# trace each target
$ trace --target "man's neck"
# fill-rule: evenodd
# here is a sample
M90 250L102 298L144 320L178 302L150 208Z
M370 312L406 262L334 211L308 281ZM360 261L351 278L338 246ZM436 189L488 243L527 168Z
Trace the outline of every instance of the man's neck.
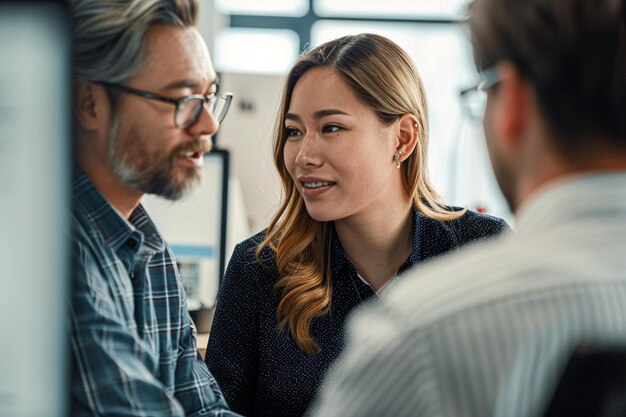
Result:
M97 163L91 164L86 161L79 160L75 162L90 179L96 188L103 196L124 218L129 219L132 213L140 203L143 194L121 182L117 175L110 170Z
M528 176L520 182L519 191L517 195L516 208L516 212L541 191L557 182L561 181L574 176L615 171L626 171L626 154L617 152L600 152L590 157L586 160L583 159L577 162L567 161L561 158L553 158L548 163L544 163L542 168L530 170L532 174Z

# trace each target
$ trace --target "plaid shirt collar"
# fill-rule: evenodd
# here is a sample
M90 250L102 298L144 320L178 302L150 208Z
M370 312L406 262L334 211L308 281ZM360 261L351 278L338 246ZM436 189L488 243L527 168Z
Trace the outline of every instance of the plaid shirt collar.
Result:
M130 217L127 221L100 193L89 178L79 167L75 165L73 176L72 188L74 198L73 202L75 210L79 210L85 215L89 216L96 225L104 238L116 252L128 239L135 239L138 247L145 243L147 249L156 252L165 250L165 244L156 227L141 204L132 212Z

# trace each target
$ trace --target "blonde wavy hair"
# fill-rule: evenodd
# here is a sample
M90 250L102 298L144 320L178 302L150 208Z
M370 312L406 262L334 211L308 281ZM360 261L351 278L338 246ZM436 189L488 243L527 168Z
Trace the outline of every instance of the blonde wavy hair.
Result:
M338 38L302 54L288 74L284 85L275 129L274 148L274 161L281 179L284 193L280 207L269 225L266 236L257 249L257 260L265 246L274 251L279 278L275 287L281 296L277 310L279 331L287 327L299 349L307 354L314 354L320 350L310 331L313 320L328 314L332 297L330 252L333 222L319 222L310 217L300 194L285 165L283 150L287 138L284 125L294 86L303 74L312 68L325 67L333 68L363 101L375 110L381 122L388 125L404 114L412 114L417 120L419 134L416 148L403 164L401 168L407 195L412 195L415 208L430 218L447 221L460 217L464 212L454 211L447 207L429 181L427 167L428 121L424 88L417 69L405 51L387 38L373 34L360 34Z

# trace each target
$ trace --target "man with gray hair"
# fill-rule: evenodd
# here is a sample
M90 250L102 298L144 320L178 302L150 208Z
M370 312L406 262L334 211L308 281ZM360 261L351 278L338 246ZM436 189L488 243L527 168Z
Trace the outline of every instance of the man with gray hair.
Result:
M217 93L218 82L205 42L194 27L198 5L195 0L73 0L71 4L74 48L74 84L75 170L73 178L73 279L70 319L71 345L71 404L73 416L232 416L219 388L198 354L195 328L190 318L175 258L140 203L143 194L156 194L172 200L180 198L200 180L204 153L211 149L210 136L216 132L229 107L231 95Z
M489 153L500 188L516 215L516 235L504 236L413 271L379 302L357 313L350 322L348 346L322 393L317 409L317 416L524 417L542 416L559 373L575 346L581 342L626 344L626 0L475 0L470 7L469 24L475 60L483 80L472 92L485 95L486 106L483 123ZM619 415L607 403L606 415Z

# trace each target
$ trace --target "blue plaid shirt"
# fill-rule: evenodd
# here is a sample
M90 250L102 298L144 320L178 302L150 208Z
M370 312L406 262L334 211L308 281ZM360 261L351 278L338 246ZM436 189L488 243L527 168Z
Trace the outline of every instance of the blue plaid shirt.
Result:
M219 388L198 354L195 329L188 312L185 296L172 252L159 234L143 207L139 206L127 221L105 200L86 175L76 168L73 183L73 284L70 319L72 376L71 383L72 416L232 416Z

